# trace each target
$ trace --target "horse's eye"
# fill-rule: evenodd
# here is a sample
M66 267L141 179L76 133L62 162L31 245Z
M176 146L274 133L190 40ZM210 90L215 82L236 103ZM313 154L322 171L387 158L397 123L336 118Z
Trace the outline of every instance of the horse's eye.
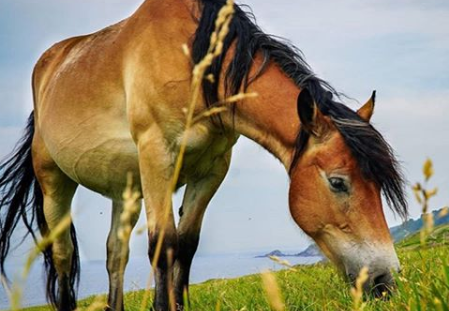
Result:
M332 177L328 179L332 191L339 193L342 192L348 193L348 188L343 178L336 177Z

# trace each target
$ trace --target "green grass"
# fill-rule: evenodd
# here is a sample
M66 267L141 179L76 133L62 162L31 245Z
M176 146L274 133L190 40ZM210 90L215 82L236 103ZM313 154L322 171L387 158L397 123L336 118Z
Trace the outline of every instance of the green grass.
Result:
M364 310L437 310L449 311L449 225L437 227L430 237L428 246L420 247L419 242L419 235L413 235L397 245L398 252L402 265L403 271L397 279L398 287L395 295L389 301L375 300L371 299L365 302ZM281 271L275 273L287 310L351 310L353 305L350 288L338 274L331 264L317 264L309 266L302 266L296 267L296 271ZM191 310L217 310L217 303L221 310L270 310L262 285L261 277L257 275L251 275L239 278L222 280L211 280L201 284L191 286ZM139 310L143 295L143 291L126 293L125 302L127 310ZM91 297L79 302L79 308L87 308L95 298ZM50 310L47 306L27 309L33 311Z
M449 225L445 224L447 225L442 225L435 227L431 234L427 237L427 246L437 246L443 244L448 244L449 238ZM416 232L405 239L397 243L397 246L401 248L410 249L416 248L420 246L420 232Z

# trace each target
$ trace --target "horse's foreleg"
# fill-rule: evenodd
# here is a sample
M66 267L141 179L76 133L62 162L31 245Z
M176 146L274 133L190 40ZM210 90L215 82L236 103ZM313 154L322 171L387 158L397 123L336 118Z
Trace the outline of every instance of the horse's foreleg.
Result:
M109 278L109 283L108 306L107 310L122 311L124 310L123 297L123 284L125 270L129 257L129 240L119 236L120 229L123 225L120 220L123 210L123 201L113 201L112 212L111 226L108 237L107 244L107 267ZM138 219L140 212L140 201L137 201L138 207L135 213L132 214L129 222L131 229L133 229Z
M48 155L45 150L35 143L33 151L33 163L35 172L43 193L43 206L45 221L48 227L43 232L44 235L48 236L61 225L61 223L66 217L70 217L71 204L77 185L62 172ZM59 311L64 310L72 310L76 309L76 299L74 285L77 271L74 271L73 260L77 260L74 256L74 245L72 239L70 226L66 226L51 242L52 262L47 262L49 268L48 273L47 295L56 306Z
M176 301L179 310L183 310L184 300L184 294L188 294L189 276L192 261L198 246L202 221L206 209L211 199L218 189L227 173L229 167L231 151L223 158L218 160L214 163L214 167L210 174L200 179L188 182L180 214L181 218L178 227L178 246L179 244L178 255L174 269L174 277Z
M172 270L177 251L177 235L172 208L171 193L166 192L171 183L173 171L172 164L173 158L165 147L163 140L157 133L148 132L143 139L138 141L139 157L139 162L141 177L141 182L147 218L147 222L149 238L149 257L153 267L155 282L155 296L153 304L156 311L163 311L172 310L175 305L173 286Z

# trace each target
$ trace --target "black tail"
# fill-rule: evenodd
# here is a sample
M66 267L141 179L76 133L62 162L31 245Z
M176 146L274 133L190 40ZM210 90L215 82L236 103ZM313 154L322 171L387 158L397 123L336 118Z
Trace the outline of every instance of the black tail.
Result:
M32 152L31 147L34 134L34 112L29 117L24 136L17 144L14 150L0 165L0 273L6 277L5 261L11 247L11 235L21 219L26 228L27 232L19 244L24 240L26 236L31 235L36 242L37 240L37 229L39 229L41 236L47 234L48 230L44 215L43 206L43 195L35 175L32 162ZM57 306L60 299L57 287L57 273L53 261L51 247L42 251L44 256L45 267L47 275L47 298L53 305ZM70 295L76 303L76 291L79 280L79 256L75 230L72 223L71 230L71 235L74 248L74 254L72 258L72 270L70 276Z

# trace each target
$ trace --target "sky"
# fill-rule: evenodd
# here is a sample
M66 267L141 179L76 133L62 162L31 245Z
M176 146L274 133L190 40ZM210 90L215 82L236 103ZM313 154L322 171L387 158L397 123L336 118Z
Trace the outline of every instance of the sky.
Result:
M304 52L306 59L317 74L329 82L338 90L355 99L346 103L353 108L357 108L368 99L372 91L377 90L376 110L372 121L391 144L401 162L410 185L421 180L421 165L428 156L433 160L436 172L431 184L439 187L439 195L431 205L431 209L437 209L449 203L449 70L449 3L445 1L329 0L315 1L295 0L246 0L241 2L251 6L259 24L265 32L287 38ZM129 16L140 4L141 0L42 0L38 1L4 0L0 2L0 158L6 156L19 138L32 107L30 78L33 66L41 54L54 43L68 37L93 32ZM230 253L279 249L300 251L311 242L290 217L287 202L289 179L282 165L262 148L243 137L235 147L230 172L209 207L205 217L199 250L200 254ZM83 260L104 259L107 232L110 224L111 203L106 199L85 189L80 189L75 198L73 211ZM144 256L147 252L146 234L133 236L131 256ZM409 192L411 218L419 216L420 209ZM389 225L397 225L402 221L385 208ZM31 244L27 244L13 253L13 258L23 256ZM175 196L174 207L180 207L181 193ZM146 221L141 217L137 227L142 228Z

